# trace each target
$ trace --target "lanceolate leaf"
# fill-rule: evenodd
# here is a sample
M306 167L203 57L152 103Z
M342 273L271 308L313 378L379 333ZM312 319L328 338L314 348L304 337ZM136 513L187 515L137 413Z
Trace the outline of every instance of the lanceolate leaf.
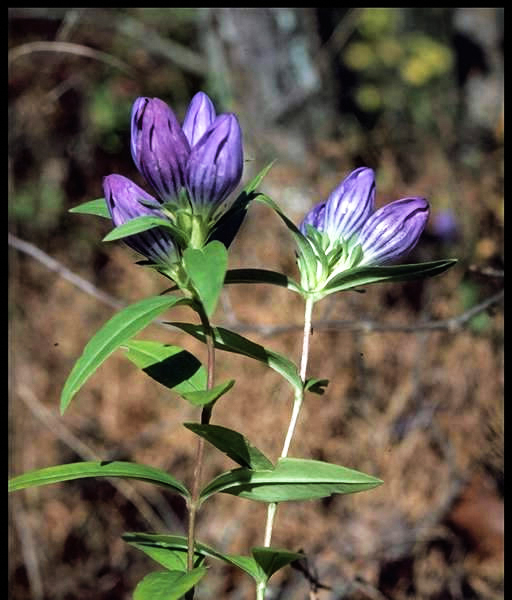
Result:
M39 486L83 478L98 477L119 477L127 479L136 479L145 481L171 489L184 497L189 497L189 492L183 484L167 473L157 468L135 463L116 461L90 461L53 466L25 473L9 480L9 492L31 487Z
M299 293L301 292L300 285L292 279L281 273L264 269L234 269L227 271L224 283L227 284L270 284L280 286Z
M257 198L257 200L272 208L282 220L294 238L303 261L304 265L308 272L308 280L310 277L313 283L316 270L316 266L318 259L310 244L306 238L291 220L285 215L274 201L266 195L260 194Z
M273 165L275 161L272 161L257 174L245 187L243 191L249 194L253 193L260 184L263 179L269 171Z
M251 550L253 556L256 562L265 574L267 580L276 572L285 566L297 560L304 558L304 554L278 549L267 547L253 547Z
M208 404L212 404L215 402L232 388L235 382L233 379L220 384L208 390L204 390L189 392L182 392L181 395L187 401L196 406L203 406Z
M179 600L189 590L193 588L206 573L206 568L200 567L185 573L178 571L167 571L151 573L145 577L136 587L133 596L134 600Z
M225 246L219 241L213 241L200 249L187 248L183 254L183 266L193 285L205 310L209 318L215 310L221 290L223 286L228 260L228 255Z
M63 414L73 397L85 382L104 361L121 345L147 326L160 314L173 306L181 304L191 304L189 299L170 296L158 296L144 299L120 311L101 328L86 345L81 356L75 364L65 384L62 392L60 409Z
M174 229L170 221L159 217L147 216L141 216L130 220L116 227L108 234L103 239L103 241L112 241L133 235L159 226L165 227L169 229Z
M354 470L337 465L313 460L290 458L280 458L274 470L252 470L245 468L236 469L220 475L209 483L200 494L202 502L217 492L222 492L262 502L278 502L296 500L306 500L325 497L335 494L347 494L367 490L379 485L383 482L376 478Z
M177 346L169 345L154 341L140 340L131 340L123 344L123 348L127 348L126 357L130 360L156 381L179 394L199 392L205 389L207 384L207 374L205 369L197 358L187 351Z
M302 554L274 548L264 548L256 547L251 550L252 556L247 556L222 553L200 542L196 542L195 547L196 566L203 558L213 558L236 566L251 576L257 582L266 581L278 570L297 559L304 558ZM185 570L186 566L187 540L184 536L177 536L158 534L134 533L124 533L123 540L145 553L157 562L167 568L177 565L177 570Z
M106 204L105 198L99 198L101 199L92 200L72 208L68 211L72 213L87 214L98 216L108 219L111 219L110 214L108 208Z
M404 265L382 266L371 266L355 268L341 273L329 281L322 294L325 295L350 289L354 287L387 281L404 281L414 279L430 277L440 274L457 263L457 259L448 259L421 263Z
M177 536L157 534L133 533L126 533L121 537L128 543L145 552L161 564L163 564L162 559L163 554L161 552L156 559L155 555L149 554L148 549L151 548L169 552L175 555L175 553L182 552L186 561L187 545L187 539L183 536ZM196 541L195 546L195 556L200 557L205 557L217 559L239 567L259 582L262 572L252 557L224 554L206 545ZM166 558L167 561L175 559Z
M184 423L184 426L205 439L224 453L241 466L256 470L260 469L273 469L274 465L261 451L251 444L247 438L238 432L228 428L220 426L208 424L190 423Z
M303 385L297 368L292 362L282 355L253 342L229 330L220 327L218 328L213 328L215 347L219 349L247 356L266 364L280 374L286 379L297 389L302 389ZM203 342L206 340L202 326L178 322L172 322L170 324L188 333Z

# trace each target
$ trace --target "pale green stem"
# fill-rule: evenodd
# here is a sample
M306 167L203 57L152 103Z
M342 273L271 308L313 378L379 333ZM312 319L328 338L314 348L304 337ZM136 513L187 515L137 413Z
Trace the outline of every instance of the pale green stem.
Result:
M309 346L312 327L312 314L314 303L314 299L307 297L305 305L303 339L300 369L300 376L303 382L305 382L309 352ZM304 393L303 389L295 389L294 401L291 418L280 458L285 458L288 454L293 435L297 424L298 418L304 397ZM277 503L269 503L267 511L267 518L264 541L264 546L269 548L271 541L272 533L274 521L277 509ZM257 589L257 600L264 600L266 588L266 583L259 583Z

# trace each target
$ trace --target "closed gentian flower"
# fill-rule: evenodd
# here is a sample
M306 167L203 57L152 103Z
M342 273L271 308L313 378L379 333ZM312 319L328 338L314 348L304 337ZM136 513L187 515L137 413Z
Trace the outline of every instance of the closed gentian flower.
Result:
M204 92L198 92L191 101L182 128L169 107L160 99L138 98L132 110L132 155L136 165L164 203L174 203L181 208L189 209L192 214L198 214L207 219L219 213L224 201L238 184L241 178L243 166L242 133L235 114L216 115L212 102ZM182 199L186 191L186 201Z
M321 286L336 275L348 269L363 266L386 264L395 261L405 255L413 249L425 227L429 214L429 204L424 198L414 197L398 200L374 211L375 193L375 180L373 170L363 167L355 170L332 192L327 200L316 205L305 217L299 227L300 231L308 238L313 249L319 259L315 277L306 276L307 285Z
M216 112L213 104L208 96L203 92L198 92L191 101L184 119L182 129L191 147L195 145L214 121L216 117Z
M203 92L198 92L191 101L182 126L167 104L158 98L139 97L133 104L131 116L131 153L135 164L157 196L153 200L161 210L159 216L169 219L181 231L180 240L174 240L175 249L184 250L187 246L200 247L210 239L217 239L229 246L243 220L244 211L230 211L231 203L228 198L240 181L243 167L242 133L235 114L217 115L211 99ZM134 189L141 190L136 186L129 191L125 181L123 197L129 197L128 205L133 208L132 198ZM126 220L150 213L130 210L124 213ZM107 186L114 186L117 196L122 186L117 179L112 183L107 177ZM129 245L138 244L138 249L142 247L138 241L130 240Z
M163 202L171 201L177 198L185 183L186 164L190 151L189 143L178 121L173 112L166 103L158 99L138 98L134 104L132 111L131 145L132 157L138 169L153 188Z
M240 127L236 118L233 114L226 114L216 118L197 143L192 147L187 166L187 178L186 185L195 210L200 213L204 209L211 214L220 209L222 213L222 203L237 185L241 178L243 166L243 156Z
M392 262L409 253L416 245L428 219L429 213L429 204L425 198L417 197L412 197L395 201L382 207L369 217L358 234L357 241L361 244L363 255L360 265L381 264Z
M137 217L150 216L165 218L163 214L159 209L157 200L127 178L120 175L112 174L103 179L103 188L107 205L114 225L119 226ZM168 230L162 227L158 227L123 238L123 241L130 247L156 264L163 265L172 263L175 256L175 247Z

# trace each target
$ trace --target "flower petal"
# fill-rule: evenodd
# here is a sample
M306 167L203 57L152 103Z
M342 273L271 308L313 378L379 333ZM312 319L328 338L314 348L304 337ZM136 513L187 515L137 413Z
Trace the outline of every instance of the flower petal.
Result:
M242 175L243 163L242 134L237 118L234 114L219 115L191 151L187 166L187 176L186 183L192 205L201 212L201 208L207 208L209 216L216 211L223 212L226 207L221 207L222 203L238 184Z
M133 160L139 170L158 193L160 198L165 202L176 199L185 182L185 172L186 162L190 152L190 147L187 139L175 115L165 102L157 98L138 98L135 102L132 109L131 134L131 148Z
M192 99L189 105L182 127L184 133L188 140L190 147L193 147L199 140L216 118L216 112L213 104L208 96L203 92L198 92Z
M141 201L158 206L157 200L126 177L115 174L103 178L103 188L106 201L114 226L119 226L135 218L143 216L154 216L165 218L164 214L159 210L145 205ZM130 236L123 238L124 242L133 249L156 263L167 263L174 252L174 245L171 236L164 228L158 227Z
M347 239L354 233L360 230L374 209L375 189L375 179L373 169L362 167L351 172L330 195L325 205L324 228L331 240Z
M358 266L373 264L381 264L396 260L411 251L417 243L425 227L429 214L429 204L425 198L417 197L411 197L398 200L382 207L370 216L359 233L357 242L361 244L363 252L363 258Z
M303 235L307 235L306 225L310 225L314 227L319 231L324 231L324 225L325 209L326 201L317 204L308 212L299 226L299 229Z

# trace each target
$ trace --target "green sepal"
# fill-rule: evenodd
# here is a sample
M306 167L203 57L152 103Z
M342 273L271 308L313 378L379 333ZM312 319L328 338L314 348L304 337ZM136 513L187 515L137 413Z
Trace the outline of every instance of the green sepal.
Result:
M68 210L72 213L84 214L88 214L102 217L107 219L111 219L110 213L107 206L105 198L101 198L86 202Z
M244 467L255 470L268 469L273 469L274 465L260 450L251 444L247 438L238 432L228 428L216 425L193 423L184 423L184 426L205 439L228 456L238 464Z
M159 469L145 465L135 463L119 461L89 461L53 466L28 472L13 478L9 481L8 491L12 492L27 488L57 483L84 478L99 477L116 477L141 480L168 488L186 498L190 495L186 487L176 479L167 473Z
M206 568L199 567L185 573L181 571L167 571L150 573L143 578L135 588L133 596L134 600L178 600L183 597L185 593L194 587L206 573Z
M235 380L228 380L208 390L201 390L189 392L182 392L181 396L186 400L195 406L199 406L212 405L233 387Z
M345 494L368 490L382 484L381 480L363 473L337 465L320 461L294 458L280 458L273 470L252 470L245 468L235 469L221 474L205 486L200 495L202 502L217 492L222 492L257 501L270 503L297 500L307 500L325 497L335 494Z

